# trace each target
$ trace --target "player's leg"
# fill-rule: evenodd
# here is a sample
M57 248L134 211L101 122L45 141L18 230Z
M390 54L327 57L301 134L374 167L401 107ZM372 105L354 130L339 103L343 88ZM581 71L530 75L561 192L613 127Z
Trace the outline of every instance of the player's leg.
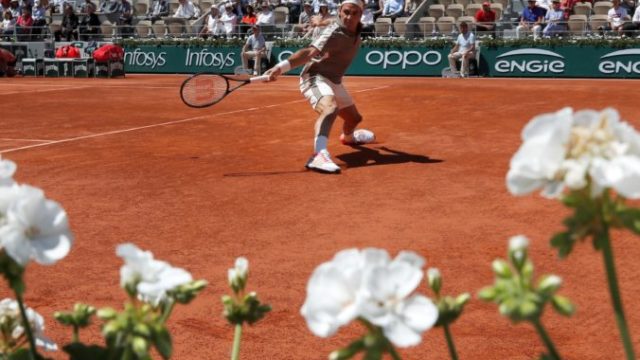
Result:
M343 132L340 138L341 142L346 145L361 145L373 142L376 139L374 133L368 130L356 128L363 118L359 112L353 100L342 84L332 84L333 90L335 94L335 98L339 109L338 115L344 120L343 127Z
M314 154L309 160L305 166L309 169L316 171L327 173L339 173L341 168L333 162L327 149L328 138L332 127L338 114L338 105L336 102L332 88L325 80L320 77L314 77L310 78L301 78L300 90L309 101L318 115L314 128Z
M469 52L462 56L462 63L461 68L462 66L461 72L463 76L468 76L469 74L469 65L470 59L474 56L473 52Z
M252 53L254 52L250 51L246 51L248 52L242 52L242 63L243 69L248 69L248 62L250 58L253 54Z
M459 52L453 52L455 53L450 53L448 56L449 63L451 72L454 73L458 73L456 65L456 60L460 58L461 57L461 53Z

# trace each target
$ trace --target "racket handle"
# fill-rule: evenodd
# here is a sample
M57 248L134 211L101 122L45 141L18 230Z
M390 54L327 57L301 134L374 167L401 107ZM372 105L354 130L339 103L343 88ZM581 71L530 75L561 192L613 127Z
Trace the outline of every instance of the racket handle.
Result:
M263 75L259 76L253 77L249 79L251 83L261 82L265 82L269 81L269 75Z

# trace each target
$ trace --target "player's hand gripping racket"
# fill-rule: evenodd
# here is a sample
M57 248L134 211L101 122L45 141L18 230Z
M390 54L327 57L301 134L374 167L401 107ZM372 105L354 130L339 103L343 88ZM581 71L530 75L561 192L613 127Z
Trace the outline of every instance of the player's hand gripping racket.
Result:
M246 75L228 76L217 74L200 73L192 76L185 80L181 86L180 91L181 98L186 105L196 108L201 108L211 106L219 102L233 91L247 84L259 82L265 82L269 80L269 75L264 75L250 78Z

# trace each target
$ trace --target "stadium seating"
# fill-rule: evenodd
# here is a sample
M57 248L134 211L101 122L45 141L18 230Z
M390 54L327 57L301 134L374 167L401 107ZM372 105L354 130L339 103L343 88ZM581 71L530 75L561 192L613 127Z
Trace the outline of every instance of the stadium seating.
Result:
M459 28L460 23L463 22L467 23L470 31L475 31L475 17L471 16L462 16L456 19L456 26Z
M608 11L612 8L613 5L612 2L606 1L597 1L593 6L593 10L594 14L599 15L607 15Z
M427 37L433 35L435 31L435 20L437 20L433 17L421 17L418 22L418 25L424 37Z
M379 17L374 24L374 31L376 36L381 36L388 35L391 29L392 24L392 20L389 18L383 17Z
M573 8L573 13L576 15L584 15L588 16L591 15L592 9L592 4L588 2L584 2L586 3L576 3Z
M456 2L453 0L439 0L438 3L439 4L440 4L446 7Z
M496 16L496 21L499 21L502 17L504 9L502 4L500 3L492 3L490 6L491 10L492 10L495 12Z
M134 5L135 13L138 17L143 17L147 12L149 8L149 0L137 0Z
M510 2L510 0L494 0L493 3L499 4L503 5L502 6L503 11L505 11L509 8Z
M568 26L569 32L573 35L577 35L581 36L585 35L587 27L587 16L580 14L571 15L568 21Z
M104 21L101 25L101 31L102 35L106 38L112 38L114 33L115 28L113 24L112 23L108 21Z
M438 4L432 4L434 5L430 5L428 9L428 13L430 17L439 18L445 15L445 9L444 5Z
M156 38L160 38L165 36L166 32L166 26L163 21L156 21L152 26L153 32Z
M461 16L463 16L464 10L464 8L462 4L450 4L446 9L446 15L450 17L457 18Z
M143 20L144 21L139 21L135 26L138 37L143 38L151 37L152 33L151 21Z
M401 17L396 19L396 20L393 24L394 32L395 34L402 37L406 36L407 24L408 19L409 21L409 17Z
M597 14L596 15L592 15L589 19L589 26L592 32L597 32L600 27L605 27L608 23L608 15Z
M443 16L443 17L438 18L437 22L436 22L438 30L441 34L446 35L450 35L453 31L454 29L455 19L452 17Z
M470 0L457 0L456 3L462 5L464 7L465 7L472 1Z
M469 4L465 9L465 15L468 16L475 16L478 11L482 9L482 5L481 4L477 4L473 3L475 4Z

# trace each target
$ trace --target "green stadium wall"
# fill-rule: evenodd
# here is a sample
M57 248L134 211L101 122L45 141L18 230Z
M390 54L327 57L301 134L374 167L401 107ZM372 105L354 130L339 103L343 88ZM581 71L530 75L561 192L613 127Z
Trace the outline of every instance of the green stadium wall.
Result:
M490 77L551 77L560 78L573 77L596 78L640 78L640 49L636 48L623 49L603 47L574 46L569 45L552 47L512 47L480 48L479 65L481 74ZM240 53L242 47L206 47L163 45L152 46L129 46L125 48L125 69L127 73L196 73L201 72L224 73L232 73L235 68L241 65ZM440 76L443 69L448 66L447 56L451 47L439 48L417 47L389 48L362 47L346 74L351 75L388 76ZM274 63L286 58L298 48L286 47L272 47L270 62Z

